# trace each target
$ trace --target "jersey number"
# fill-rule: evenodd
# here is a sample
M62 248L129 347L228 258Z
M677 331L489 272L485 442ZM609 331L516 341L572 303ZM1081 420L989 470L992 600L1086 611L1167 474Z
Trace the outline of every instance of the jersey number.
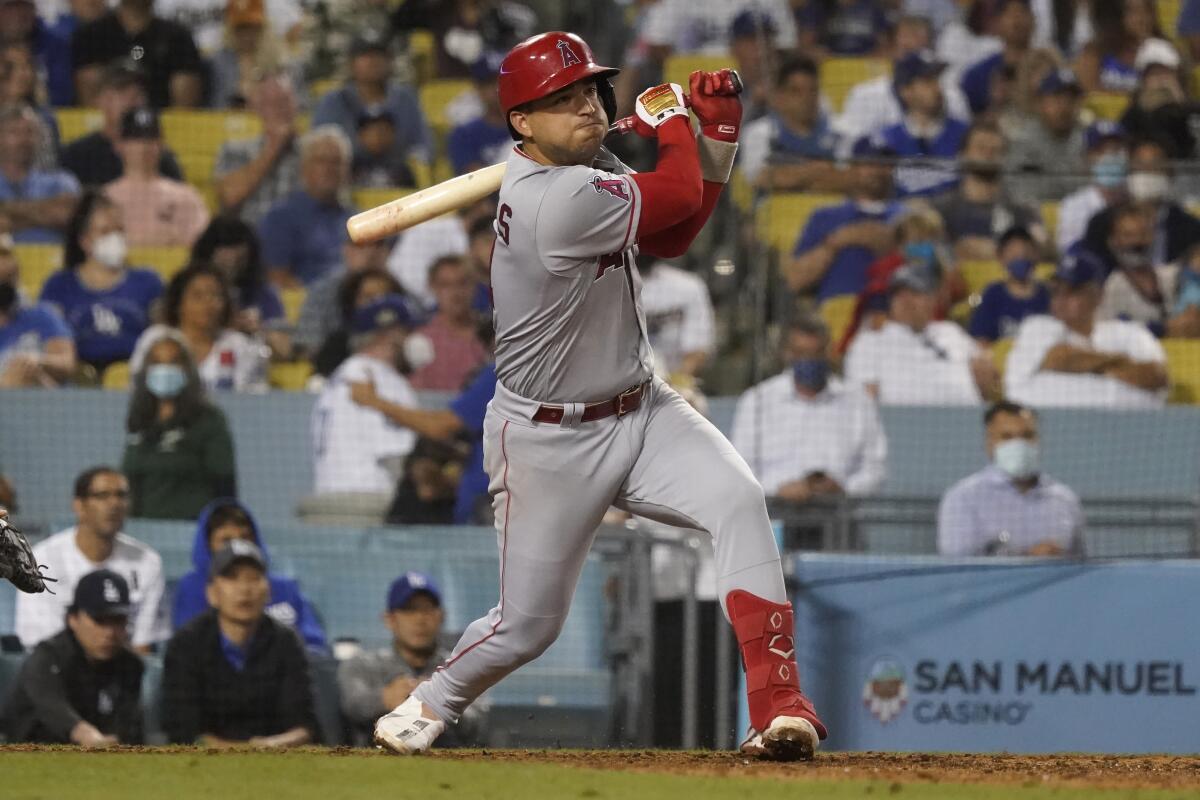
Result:
M507 246L509 244L510 228L507 219L512 217L512 209L506 204L502 204L499 209L497 219L497 231L499 236Z

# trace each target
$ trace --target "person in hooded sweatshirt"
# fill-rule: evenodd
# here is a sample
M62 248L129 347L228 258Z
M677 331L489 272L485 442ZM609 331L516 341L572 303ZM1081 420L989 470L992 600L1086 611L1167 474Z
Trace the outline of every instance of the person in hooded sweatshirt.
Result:
M193 570L182 577L175 592L171 625L176 630L209 609L205 591L212 556L230 541L237 539L250 541L257 545L269 563L269 555L256 521L246 506L234 499L222 498L211 502L199 513L192 554ZM298 581L268 572L270 592L266 613L278 622L294 628L309 649L328 650L328 645L325 632L316 611L301 591Z

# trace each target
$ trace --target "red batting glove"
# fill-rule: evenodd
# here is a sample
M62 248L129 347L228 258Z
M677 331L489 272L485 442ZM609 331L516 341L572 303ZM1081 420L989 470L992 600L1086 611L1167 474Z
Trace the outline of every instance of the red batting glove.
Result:
M732 93L729 75L730 70L726 69L712 72L697 70L690 74L691 109L700 121L702 134L717 141L736 142L741 129L742 106L738 95ZM730 92L727 94L717 94L717 92Z

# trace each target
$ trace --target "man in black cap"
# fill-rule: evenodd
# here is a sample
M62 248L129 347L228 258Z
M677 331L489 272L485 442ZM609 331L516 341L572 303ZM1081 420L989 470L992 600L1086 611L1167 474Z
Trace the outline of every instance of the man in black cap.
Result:
M141 743L143 736L140 696L143 662L127 647L130 598L128 585L121 575L103 568L81 577L66 616L67 629L38 645L23 666L2 713L9 742L74 743L88 748Z
M264 614L270 591L265 560L259 548L250 541L232 540L211 558L207 596L212 609L180 628L168 644L163 673L163 723L170 742L228 748L243 743L258 747L282 748L305 744L313 740L316 732L313 691L303 646L295 632Z

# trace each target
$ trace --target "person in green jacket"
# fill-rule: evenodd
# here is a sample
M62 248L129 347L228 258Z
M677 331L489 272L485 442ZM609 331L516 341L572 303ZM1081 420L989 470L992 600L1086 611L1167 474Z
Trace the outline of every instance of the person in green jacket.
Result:
M207 503L218 497L237 497L233 443L224 413L207 399L193 359L180 341L172 334L165 334L153 343L142 368L135 376L126 425L128 434L121 468L131 484L132 517L193 520Z

